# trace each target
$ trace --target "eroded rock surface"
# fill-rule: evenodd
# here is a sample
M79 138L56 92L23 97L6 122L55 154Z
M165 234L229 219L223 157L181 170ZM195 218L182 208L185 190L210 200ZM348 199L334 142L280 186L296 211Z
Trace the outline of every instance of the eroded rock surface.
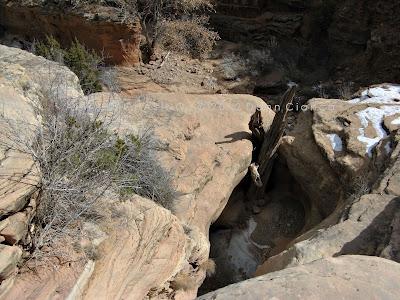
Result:
M51 3L37 4L21 3L21 1L0 1L0 24L7 33L14 34L24 37L29 37L31 43L33 38L42 39L49 35L56 37L64 46L68 46L76 39L91 49L94 49L99 55L103 55L105 60L109 63L118 64L137 64L141 59L140 47L141 35L140 25L130 26L123 24L119 18L119 14L117 10L110 7L97 6L93 5L78 8L74 5L64 10ZM21 43L15 42L13 46L21 47L28 46Z
M104 242L100 246L98 254L99 259L95 261L91 260L84 265L82 261L73 262L69 265L61 265L56 272L52 269L38 268L38 275L32 273L22 274L16 278L14 285L7 295L6 299L16 299L23 298L40 299L57 296L63 299L70 297L74 299L122 299L127 298L142 299L150 292L170 294L175 292L166 285L163 291L164 284L179 271L187 261L191 248L190 240L185 234L183 228L178 219L167 210L160 207L150 200L137 196L123 203L114 203L111 213L119 216L112 219L108 225L107 236L103 237Z
M400 274L400 264L382 258L362 256L350 256L352 255L335 258L328 258L319 260L309 264L287 269L247 280L221 289L202 296L196 299L202 300L211 299L215 300L222 299L303 299L335 299L339 296L343 298L372 299L398 299L400 296L400 292L398 288L397 279Z
M336 206L344 200L349 189L354 185L363 186L371 185L384 170L388 166L387 162L396 143L395 136L399 126L400 106L398 102L400 98L400 85L385 84L372 87L362 92L359 98L347 101L324 99L313 99L309 101L309 110L301 114L294 129L284 138L280 152L285 158L291 172L312 200L315 199L312 208L313 214L312 218L316 221L323 219L335 210Z
M253 145L250 140L251 135L248 126L249 118L257 106L261 107L266 129L271 124L274 114L261 99L247 95L195 95L173 94L144 94L136 97L122 98L115 102L123 114L118 128L123 131L128 131L153 128L155 136L159 142L159 157L163 166L172 173L179 196L171 205L173 212L186 224L198 227L200 231L207 235L209 226L218 217L225 206L232 191L243 178L251 162ZM100 94L95 97L108 101L108 95Z
M173 297L185 299L193 299L205 275L209 252L208 231L210 225L219 215L225 206L233 189L243 178L251 161L253 148L248 127L248 119L258 105L262 108L265 126L269 127L274 114L260 98L243 95L189 95L175 94L146 94L131 98L111 96L111 102L121 113L117 129L126 133L151 128L159 142L158 156L162 164L172 175L178 193L172 204L168 202L169 211L146 199L135 197L123 203L116 203L114 208L107 206L116 217L98 228L105 234L98 244L99 254L96 260L84 264L80 256L75 263L62 265L57 269L39 269L39 277L26 271L11 280L4 280L0 290L8 299L23 298L41 299L47 297L76 298L80 299L107 298L119 299L128 298L140 299L146 297ZM1 46L2 77L7 79L7 88L21 104L32 109L32 114L36 119L34 105L47 85L60 85L59 95L67 101L69 97L83 97L76 76L65 68L23 51ZM22 227L26 230L25 221L19 214L15 225L3 224L0 233L5 232L3 239L18 244ZM22 206L33 211L34 204L25 201ZM94 96L101 101L103 95L108 101L111 95L99 94ZM46 68L51 70L52 78L46 77ZM5 103L11 99L7 96L1 99ZM7 275L11 273L6 265ZM30 164L23 163L24 169Z
M362 92L360 97L347 102L335 100L316 99L309 102L311 110L303 114L298 121L298 125L285 139L281 152L286 158L292 173L310 196L313 206L324 206L327 200L336 200L325 219L317 226L294 240L284 252L270 258L257 269L257 275L303 264L322 258L346 254L361 254L385 257L399 262L397 241L398 237L398 217L399 211L398 174L399 170L398 119L400 115L399 90L398 85L381 85L372 87ZM341 197L329 197L325 195L336 195L340 192ZM315 178L309 174L318 174ZM323 189L321 183L326 183ZM308 149L314 149L313 153Z
M2 118L0 122L0 238L0 259L2 267L0 292L1 296L11 289L18 269L16 267L20 262L22 251L19 246L29 244L28 229L36 207L37 187L40 182L40 173L31 156L24 151L24 145L28 145L33 136L33 128L38 124L39 120L36 110L38 98L44 93L51 90L52 85L58 85L57 94L61 97L74 97L83 95L80 87L78 78L66 68L21 50L0 45L0 103ZM20 139L16 140L17 135Z

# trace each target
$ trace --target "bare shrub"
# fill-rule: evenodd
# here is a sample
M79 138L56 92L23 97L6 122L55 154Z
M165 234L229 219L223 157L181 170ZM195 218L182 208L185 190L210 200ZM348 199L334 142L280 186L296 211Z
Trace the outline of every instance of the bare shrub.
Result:
M240 56L232 53L232 54L225 56L220 66L223 74L224 78L228 80L234 80L238 78L241 74L245 72L246 68L246 61Z
M328 98L328 94L325 87L322 83L318 83L320 84L315 84L312 88L313 91L317 93L320 98Z
M353 94L354 83L352 82L347 82L340 84L340 85L338 89L338 94L340 98L341 99L346 100L350 100Z
M188 20L183 20L163 21L160 31L159 44L163 49L168 50L198 58L205 58L212 50L218 38L218 34L204 27L208 23L208 19L203 17L199 17Z
M198 281L197 283L196 277L189 273L180 272L180 273L176 275L174 279L171 283L171 287L172 286L174 290L185 290L183 291L191 290L197 287L198 285Z
M241 53L237 54L233 53L229 55L224 57L223 61L220 66L223 74L224 78L228 80L234 80L242 76L249 75L256 76L263 73L268 70L268 67L274 62L273 58L269 49L263 49L245 48Z
M246 63L248 70L249 71L251 75L255 76L266 71L267 67L274 62L273 58L269 49L251 49L247 52L246 57Z
M134 193L147 197L165 206L171 204L174 194L169 174L161 168L154 156L155 143L149 129L139 134L132 134L122 137L112 131L112 124L117 115L107 102L102 107L92 101L90 97L67 99L59 94L57 89L49 88L44 90L37 107L42 119L41 125L35 126L9 120L3 115L1 122L5 121L11 129L7 140L0 142L3 146L30 154L41 172L41 181L38 187L40 197L33 222L32 243L29 248L33 259L39 261L45 257L66 257L63 247L58 247L67 241L75 241L79 238L83 222L98 222L103 216L104 192L109 191L118 192L121 197L126 197Z
M204 270L205 271L207 276L210 277L214 275L216 271L216 265L214 260L210 258L209 259L200 265L200 269Z
M114 68L110 67L106 67L101 69L100 76L100 81L103 86L107 88L108 91L117 93L121 92L121 88L120 83L117 76L117 72Z

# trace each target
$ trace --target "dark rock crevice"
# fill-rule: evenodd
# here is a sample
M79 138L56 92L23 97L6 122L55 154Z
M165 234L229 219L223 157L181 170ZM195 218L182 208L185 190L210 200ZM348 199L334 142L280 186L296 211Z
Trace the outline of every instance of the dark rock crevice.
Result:
M233 192L226 207L219 218L210 228L210 241L211 245L210 256L216 263L216 274L205 281L200 289L198 294L203 294L221 287L253 277L257 267L270 257L284 250L291 241L314 225L308 219L310 212L310 201L299 185L291 175L283 159L279 158L275 161L270 180L266 185L265 194L261 197L256 199L249 196L248 190L252 184L250 176L246 176Z

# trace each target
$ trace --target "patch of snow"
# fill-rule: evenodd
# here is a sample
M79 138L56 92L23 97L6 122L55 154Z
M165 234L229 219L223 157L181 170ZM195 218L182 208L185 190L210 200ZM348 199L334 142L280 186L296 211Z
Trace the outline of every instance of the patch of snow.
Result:
M385 145L385 149L387 154L390 154L392 150L391 143L388 141Z
M396 119L395 119L390 123L393 125L400 125L400 117Z
M400 85L390 84L392 85L386 85L377 87L369 88L363 91L360 98L355 98L347 102L356 104L361 103L367 103L390 104L394 104L399 103L400 97Z
M263 246L254 243L251 238L251 234L256 229L257 223L252 219L250 219L246 228L242 230L237 230L233 231L226 253L230 259L231 262L235 270L241 270L246 276L250 278L255 272L257 267L261 262L257 254L257 250L254 248L262 248ZM243 280L242 274L236 274L236 280Z
M327 134L327 136L330 140L332 147L334 151L338 151L339 152L343 150L343 143L340 137L336 134Z
M390 116L400 112L400 105L398 106L383 106L379 108L374 107L370 107L357 113L360 120L362 126L359 130L360 135L356 138L360 141L366 144L366 152L371 158L373 148L384 138L388 135L382 126L382 124L384 117ZM365 130L368 126L370 121L372 125L376 132L376 137L372 138L365 136Z

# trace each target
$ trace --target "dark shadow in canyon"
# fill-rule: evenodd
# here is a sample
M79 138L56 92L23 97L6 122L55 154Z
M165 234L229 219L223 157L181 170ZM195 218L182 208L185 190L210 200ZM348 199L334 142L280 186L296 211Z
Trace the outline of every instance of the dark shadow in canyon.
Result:
M261 197L256 199L247 193L252 182L247 175L233 192L224 210L219 218L210 228L210 241L211 245L210 256L216 263L216 274L206 279L199 290L199 296L230 284L244 280L252 277L257 267L270 257L284 250L288 244L302 233L306 226L309 213L310 201L290 173L283 159L278 158L274 165L271 177L267 184L265 194Z

